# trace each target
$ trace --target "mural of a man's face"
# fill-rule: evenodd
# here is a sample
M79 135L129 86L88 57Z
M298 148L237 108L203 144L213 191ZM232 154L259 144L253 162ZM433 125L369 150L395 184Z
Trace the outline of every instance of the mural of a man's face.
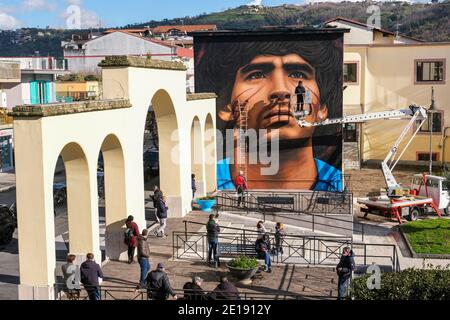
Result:
M327 118L327 106L320 106L320 93L316 78L316 71L310 64L297 54L279 55L257 55L246 65L238 69L231 96L231 102L238 100L243 103L247 99L248 129L279 129L279 136L280 140L302 139L312 137L313 128L301 128L293 115L293 106L296 102L295 90L301 79L303 87L311 92L312 101L311 106L311 114L304 119L309 122L318 121Z

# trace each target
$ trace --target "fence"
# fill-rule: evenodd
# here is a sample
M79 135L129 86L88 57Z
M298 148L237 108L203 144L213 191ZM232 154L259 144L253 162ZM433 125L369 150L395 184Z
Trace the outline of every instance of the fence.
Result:
M356 233L361 235L361 241L364 241L365 228L363 223L353 222L353 213L329 216L320 212L302 211L286 208L286 206L277 206L258 203L256 196L251 196L257 200L251 201L248 197L243 201L244 207L238 206L238 201L236 193L228 192L221 192L216 196L217 202L215 209L217 214L221 211L226 211L246 213L248 215L257 214L265 221L269 218L277 222L293 224L305 228L309 228L312 232L321 231L338 234L343 234L347 236L352 236ZM330 202L337 202L336 197L341 197L344 203L353 202L352 194L344 194L332 195ZM298 193L293 193L293 196L301 199L304 193L300 192ZM279 192L285 196L292 193L283 193Z
M283 248L283 253L276 250L277 244L273 233L267 233L271 236L270 241L272 250L271 254L271 258L274 263L284 263L314 265L335 265L339 259L343 248L352 245L352 239L349 237L339 237L307 235L286 235L278 245ZM173 257L177 259L184 258L190 258L206 260L208 247L207 232L192 232L187 230L187 224L201 224L189 221L185 221L185 232L173 231ZM258 233L252 230L230 227L221 227L222 231L219 235L219 241L220 245L219 256L225 257L232 255L247 255L254 250Z
M296 212L302 213L329 214L353 214L353 197L352 193L346 192L312 191L301 192L297 191L274 191L252 190L245 193L243 201L245 207L244 211L250 211L254 209L260 210L263 206L257 198L266 197L281 199L293 200L293 207L289 210ZM235 204L237 197L236 191L220 191L218 198L218 207L232 207L239 208ZM266 208L279 209L290 209L285 206L280 207L266 206Z
M335 266L339 261L344 247L351 247L355 255L355 263L365 266L375 263L391 271L399 271L400 269L396 245L391 244L377 244L355 243L351 237L304 235L293 235L287 234L280 244L283 248L283 252L274 249L271 253L271 258L274 263ZM174 231L172 239L173 257L177 259L186 258L206 260L208 248L207 232L188 232L188 225L204 225L201 223L184 220L185 231ZM247 255L249 247L254 247L258 235L258 231L231 227L221 227L222 231L219 235L219 242L223 251L218 254L226 257L231 254L242 255ZM277 244L273 233L268 232L272 248L277 248Z
M335 299L331 291L329 295L323 295L323 292L317 295L310 295L298 294L286 291L280 290L276 292L256 292L247 290L245 291L240 291L238 298L233 300L312 300ZM137 290L137 287L125 286L98 286L99 295L101 301L116 300L150 300L147 290ZM55 300L90 300L84 286L80 286L79 294L68 293L65 288L64 284L59 283L55 285ZM174 289L174 291L181 301L184 299L185 293L195 297L195 300L225 300L219 297L212 291L203 291L203 295L199 296L197 292L190 290Z

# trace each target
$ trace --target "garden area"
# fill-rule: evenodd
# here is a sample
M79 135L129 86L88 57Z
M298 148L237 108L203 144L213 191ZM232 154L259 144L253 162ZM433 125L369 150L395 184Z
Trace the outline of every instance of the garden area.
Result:
M429 219L425 220L411 222L401 225L401 230L407 239L411 247L416 254L446 254L450 255L450 219Z
M370 275L354 279L351 288L351 298L357 300L450 300L450 269L437 267L436 268L423 270L419 269L407 269L400 272L392 273L381 273L380 289L369 289L367 283L371 282Z

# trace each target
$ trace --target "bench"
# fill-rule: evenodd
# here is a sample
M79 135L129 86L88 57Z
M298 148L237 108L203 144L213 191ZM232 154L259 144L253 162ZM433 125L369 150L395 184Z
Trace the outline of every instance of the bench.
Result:
M264 209L267 211L277 211L277 210L286 208L286 206L291 210L295 210L295 206L294 197L282 197L264 196L261 196L257 197L258 208L260 209ZM275 208L271 206L275 206L279 205L282 207L277 207ZM265 207L265 205L269 205L269 208Z
M256 258L257 254L255 250L255 245L253 244L221 243L219 241L218 252L220 257L236 257L244 255L245 256Z

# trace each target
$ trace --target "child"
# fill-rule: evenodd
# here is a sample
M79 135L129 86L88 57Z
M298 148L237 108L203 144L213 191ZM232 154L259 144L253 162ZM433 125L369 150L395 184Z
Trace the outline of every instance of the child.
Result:
M277 223L275 229L275 245L277 254L279 253L283 254L283 248L282 246L283 240L286 234L284 230L284 226L282 223L278 222Z

